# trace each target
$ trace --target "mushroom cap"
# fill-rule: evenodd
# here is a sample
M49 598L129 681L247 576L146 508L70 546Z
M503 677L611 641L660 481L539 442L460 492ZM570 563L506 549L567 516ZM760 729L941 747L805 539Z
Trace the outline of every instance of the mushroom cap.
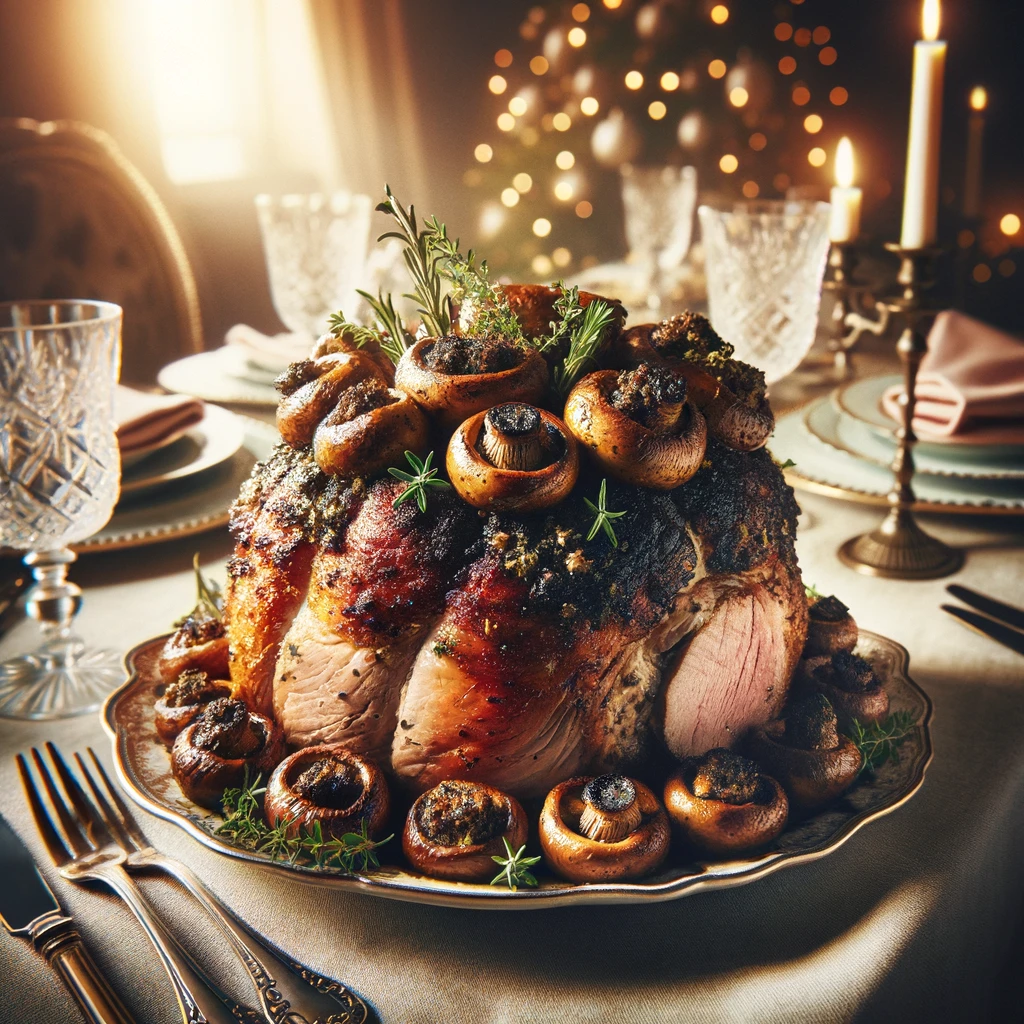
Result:
M671 432L659 432L648 428L611 404L611 396L617 385L618 371L606 370L589 374L577 383L568 396L565 409L565 421L570 431L608 473L628 484L669 491L691 478L701 466L705 455L707 434L704 416L689 402L684 403L678 429Z
M288 836L297 837L303 828L310 828L315 821L320 821L323 834L337 838L348 832L359 832L361 825L365 820L368 835L373 839L378 839L385 829L390 811L390 799L388 787L382 771L375 763L336 744L324 744L301 749L285 758L274 770L268 782L264 799L264 810L269 823L274 826L283 821L289 821ZM342 808L326 807L315 803L296 790L295 783L304 770L322 758L338 759L353 768L361 789L350 805Z
M544 427L550 432L557 432L564 447L563 455L545 467L530 471L503 469L492 465L480 451L478 445L487 410L480 411L461 424L451 437L446 456L446 468L453 487L467 503L477 508L499 511L510 510L528 512L553 506L566 498L575 484L579 470L579 456L576 441L564 423L551 413L537 408Z
M853 692L845 690L835 684L818 679L812 675L806 685L809 692L816 692L824 695L830 702L835 712L839 725L843 729L849 729L854 719L866 726L882 722L889 715L890 701L887 693L881 684L860 692Z
M693 793L684 767L680 766L669 776L664 789L665 806L673 824L691 845L707 853L725 855L746 851L768 843L782 833L788 818L788 800L780 784L772 776L762 775L762 786L768 790L768 800L734 804L719 799L698 797Z
M548 866L562 877L575 882L596 882L638 878L648 874L657 868L667 856L670 839L668 818L656 795L641 782L631 778L642 813L641 824L626 837L616 842L603 842L588 838L577 831L584 804L582 795L584 787L593 779L589 776L572 778L555 786L546 796L539 822L540 843Z
M301 448L310 443L321 420L331 412L344 390L370 378L386 381L376 363L369 356L356 352L340 352L323 355L313 362L320 372L315 379L309 381L281 399L277 408L276 421L281 437L293 447Z
M852 616L848 614L841 619L834 621L826 621L809 616L807 639L804 649L804 657L829 656L840 650L853 651L859 639L858 628Z
M208 680L209 695L194 703L175 705L168 705L164 693L154 701L154 722L157 733L161 740L169 746L173 744L178 734L195 720L202 712L209 701L221 696L229 695L231 691L231 683L225 679Z
M541 400L547 388L549 374L545 360L534 347L522 347L523 359L518 365L505 370L486 373L450 374L431 368L424 360L425 352L439 339L423 338L405 351L396 367L395 386L413 398L444 428L451 429L473 414L503 403L518 402L535 404Z
M432 877L467 882L487 880L495 874L496 867L493 856L505 856L504 837L515 852L526 843L528 832L528 819L522 805L513 797L491 786L480 783L466 783L485 793L497 803L507 808L507 824L501 833L482 843L448 846L432 840L421 830L417 816L419 809L434 790L429 790L418 797L407 814L402 836L403 852L414 868Z
M394 462L399 461L406 450L419 451L426 445L429 432L429 424L423 410L403 391L388 388L390 403L362 413L347 421L334 424L329 417L317 427L313 439L314 458L323 473L345 477L367 476L381 471Z
M850 738L840 735L838 747L826 750L808 750L790 746L784 742L784 723L780 720L774 720L755 730L748 739L748 749L751 757L763 766L769 774L780 782L788 795L792 807L807 811L819 809L840 795L855 781L862 767L862 757L859 750Z
M172 773L189 800L212 809L220 809L223 790L243 785L247 773L253 779L257 773L269 773L283 757L285 745L283 735L270 719L249 709L249 718L262 729L264 740L262 747L251 756L239 758L225 758L212 751L196 745L193 741L193 735L200 724L196 718L175 739L171 752Z
M393 386L395 365L381 347L380 342L375 339L370 339L358 344L347 334L337 335L329 333L319 336L311 354L313 359L335 353L356 353L368 358L374 363L389 386Z

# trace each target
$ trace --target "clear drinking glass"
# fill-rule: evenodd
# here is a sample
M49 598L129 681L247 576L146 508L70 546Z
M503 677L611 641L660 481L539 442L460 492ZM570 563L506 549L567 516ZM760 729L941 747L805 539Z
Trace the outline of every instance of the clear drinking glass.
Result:
M120 460L113 413L113 396L120 365L122 309L107 302L66 300L0 303L0 546L30 553L23 559L32 569L35 583L26 596L26 612L41 623L44 644L34 653L0 663L0 717L47 719L95 710L109 691L124 678L119 656L109 651L90 651L71 631L71 623L81 604L81 590L65 577L76 556L67 546L85 539L108 522L120 491Z
M693 166L673 166L639 167L625 164L621 169L622 194L625 214L625 230L631 254L643 268L647 306L658 311L666 297L667 279L684 261L690 248L694 210L697 196L697 173Z
M344 192L329 193L291 194L275 197L265 194L256 196L255 202L263 240L273 303L278 314L289 329L315 338L325 331L329 315L341 309L353 317L359 301L356 290L361 285L369 244L372 204L369 196Z
M710 318L717 332L734 345L737 357L763 370L769 383L779 380L796 368L812 346L816 333L823 275L828 251L829 203L816 202L769 201L736 203L719 209L704 204L698 209L704 246Z

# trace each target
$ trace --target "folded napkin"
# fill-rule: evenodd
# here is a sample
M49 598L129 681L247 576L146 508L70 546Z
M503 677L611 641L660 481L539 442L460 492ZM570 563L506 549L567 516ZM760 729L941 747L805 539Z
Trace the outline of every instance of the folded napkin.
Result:
M311 336L303 333L282 333L272 336L268 336L245 324L236 324L228 330L225 337L225 343L238 349L244 356L246 360L255 366L275 374L284 371L292 362L309 357L315 341Z
M118 384L115 392L114 405L117 438L122 456L130 455L145 449L153 448L177 436L203 419L205 412L204 403L197 399L179 395L159 395L140 392Z
M923 358L917 379L914 430L923 439L976 444L1024 444L1024 342L958 312L946 310L936 318L928 338L928 351ZM902 386L896 386L885 391L882 401L883 411L898 422L903 418L899 403Z

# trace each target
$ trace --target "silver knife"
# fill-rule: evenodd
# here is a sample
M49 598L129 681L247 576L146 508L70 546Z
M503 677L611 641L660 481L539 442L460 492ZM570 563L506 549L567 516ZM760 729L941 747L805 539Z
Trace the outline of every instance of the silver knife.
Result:
M1024 610L986 596L961 585L955 584L949 584L946 588L951 595L987 615L1020 630L1024 630Z
M966 626L990 638L1024 656L1024 633L989 618L977 612L944 603L941 608Z
M136 1024L92 960L70 918L63 913L51 890L39 873L29 851L4 819L0 815L0 877L4 878L0 890L0 922L9 933L26 938L60 975L89 1019L96 1024Z

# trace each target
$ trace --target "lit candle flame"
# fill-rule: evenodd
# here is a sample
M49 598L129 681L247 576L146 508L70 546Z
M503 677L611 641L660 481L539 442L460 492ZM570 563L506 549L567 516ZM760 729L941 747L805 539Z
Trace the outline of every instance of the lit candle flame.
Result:
M940 23L940 5L939 0L924 0L922 16L922 22L923 40L928 41L934 41L938 38Z
M971 90L969 103L972 110L979 111L986 109L987 105L987 92L985 88L981 86L976 86Z
M838 186L845 188L852 187L855 169L853 148L849 138L844 136L838 144L836 153L835 166L836 182Z

